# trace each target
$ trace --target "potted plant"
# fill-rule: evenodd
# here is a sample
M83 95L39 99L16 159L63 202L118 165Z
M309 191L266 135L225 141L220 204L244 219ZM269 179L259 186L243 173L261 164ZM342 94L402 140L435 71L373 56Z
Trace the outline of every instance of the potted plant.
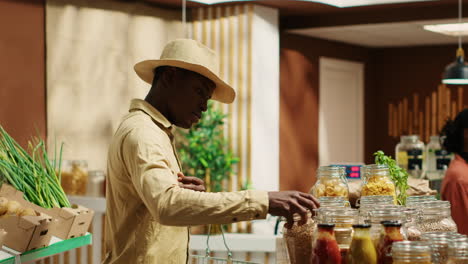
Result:
M178 132L182 134L181 140L177 143L182 165L182 169L185 174L189 176L195 176L204 180L207 192L216 192L227 191L227 181L233 172L233 165L238 163L238 158L232 153L224 136L224 120L228 116L215 107L213 102L209 102L207 110L203 115L200 121L189 130ZM211 232L216 232L217 227L212 227Z

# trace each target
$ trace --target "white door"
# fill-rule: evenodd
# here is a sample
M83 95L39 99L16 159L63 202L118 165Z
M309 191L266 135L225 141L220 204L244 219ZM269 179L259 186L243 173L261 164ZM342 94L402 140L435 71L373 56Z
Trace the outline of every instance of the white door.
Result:
M364 64L361 63L321 57L319 69L319 166L334 164L353 163L363 163L364 158Z

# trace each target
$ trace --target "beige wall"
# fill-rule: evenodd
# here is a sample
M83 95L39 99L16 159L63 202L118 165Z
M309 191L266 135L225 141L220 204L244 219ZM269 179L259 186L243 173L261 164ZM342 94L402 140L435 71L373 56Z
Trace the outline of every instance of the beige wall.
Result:
M48 139L52 148L54 141L65 143L63 159L78 159L87 160L90 169L105 170L108 144L122 117L128 110L129 102L132 98L143 98L148 90L149 85L138 79L133 70L133 65L140 60L158 58L162 49L166 42L183 36L180 12L172 10L167 10L136 3L126 3L109 1L61 0L48 0L46 5L47 67L47 113Z

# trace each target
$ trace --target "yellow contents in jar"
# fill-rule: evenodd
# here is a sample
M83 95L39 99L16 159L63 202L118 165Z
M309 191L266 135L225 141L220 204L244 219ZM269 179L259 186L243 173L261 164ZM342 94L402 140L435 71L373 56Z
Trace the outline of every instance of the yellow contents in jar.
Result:
M371 176L368 181L363 187L361 193L362 196L379 195L388 195L395 196L396 194L395 189L395 185L388 178L380 176Z
M314 196L319 197L343 197L348 198L348 189L347 187L341 180L337 179L330 179L328 180L323 180L321 183L317 183L313 192Z

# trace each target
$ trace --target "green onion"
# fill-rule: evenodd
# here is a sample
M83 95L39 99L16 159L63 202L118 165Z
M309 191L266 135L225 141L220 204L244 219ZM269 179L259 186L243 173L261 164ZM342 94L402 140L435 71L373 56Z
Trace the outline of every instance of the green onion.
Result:
M28 142L30 154L24 149L0 126L0 181L9 183L24 194L24 199L45 208L60 207L71 207L66 195L61 186L60 175L62 157L62 151L63 143L60 149L59 160L57 165L57 152L54 153L54 159L51 163L46 152L45 143L42 139L36 138ZM58 165L58 176L56 171Z

